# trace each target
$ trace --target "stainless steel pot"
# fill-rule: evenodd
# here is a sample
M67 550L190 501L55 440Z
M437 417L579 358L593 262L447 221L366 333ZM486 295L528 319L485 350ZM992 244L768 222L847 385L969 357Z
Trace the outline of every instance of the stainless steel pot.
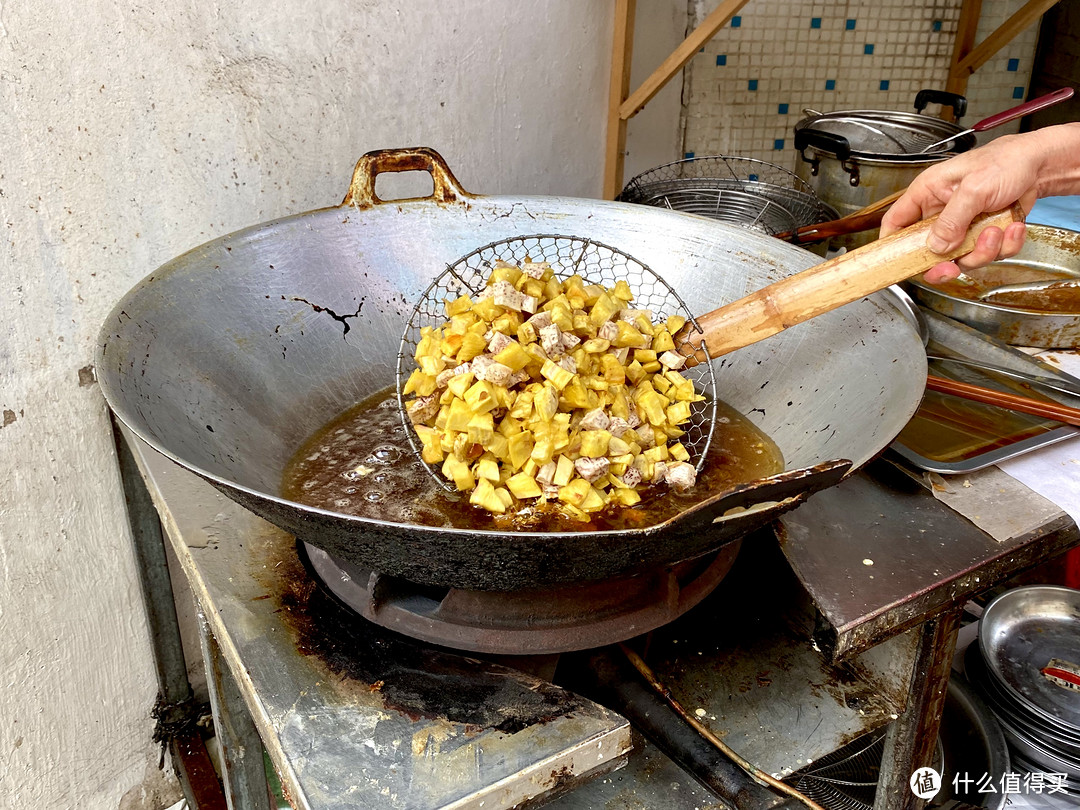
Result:
M436 152L398 149L362 157L344 204L255 226L198 246L154 271L119 302L101 329L97 365L102 390L117 416L152 447L199 475L251 510L340 559L413 581L469 589L510 590L556 583L605 579L671 564L716 550L800 503L810 489L837 482L850 462L860 466L887 445L914 413L922 395L926 366L921 341L911 325L880 292L715 361L721 398L753 420L778 444L789 472L724 493L702 493L702 500L672 520L631 530L546 533L447 527L366 519L293 503L279 496L283 467L304 439L350 406L393 384L400 337L413 304L433 277L454 261L487 243L531 233L576 235L616 246L664 276L694 312L705 312L815 263L812 255L794 245L709 219L644 206L557 197L477 197L464 191ZM383 202L373 192L380 172L420 169L431 174L435 191L429 198Z
M925 154L920 151L936 141L964 132L960 126L931 116L915 113L868 110L853 110L825 114L812 111L795 125L796 175L808 183L820 199L834 208L843 217L906 187L927 167L974 146L977 138L970 133ZM957 118L963 116L967 100L954 94L923 90L916 96L915 109L920 112L930 102L952 105ZM877 230L834 238L831 246L853 248L877 239Z
M1048 348L1080 348L1080 313L1044 312L1007 307L963 297L953 285L942 286L926 284L916 277L906 282L914 297L925 306L1012 345ZM1080 278L1080 232L1043 225L1028 225L1024 246L1016 256L967 273L976 281L986 277L1004 279L999 283L1008 283L1009 274L1027 271L1047 272ZM1029 277L1016 275L1014 280L1021 281Z

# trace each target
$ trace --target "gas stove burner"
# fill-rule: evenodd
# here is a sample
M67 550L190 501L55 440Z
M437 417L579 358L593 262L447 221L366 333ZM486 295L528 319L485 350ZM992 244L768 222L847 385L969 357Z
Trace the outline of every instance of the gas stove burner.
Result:
M642 575L598 582L508 592L464 590L427 586L366 570L304 542L305 551L317 576L335 596L367 619L383 627L420 640L460 650L499 655L541 655L593 648L632 638L673 621L705 598L731 569L741 543L735 542L708 556Z

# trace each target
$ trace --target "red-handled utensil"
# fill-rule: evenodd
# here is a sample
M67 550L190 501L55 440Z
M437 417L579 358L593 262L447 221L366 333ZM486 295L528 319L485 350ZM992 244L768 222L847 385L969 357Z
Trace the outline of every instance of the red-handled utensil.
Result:
M927 376L927 389L1033 415L1055 420L1069 425L1080 426L1080 410L1054 402L1047 402L978 386L932 375Z
M1074 93L1074 88L1066 87L1019 105L981 120L968 129L938 141L922 149L920 155L950 142L966 134L981 132L998 126L1023 116L1046 108L1071 98Z

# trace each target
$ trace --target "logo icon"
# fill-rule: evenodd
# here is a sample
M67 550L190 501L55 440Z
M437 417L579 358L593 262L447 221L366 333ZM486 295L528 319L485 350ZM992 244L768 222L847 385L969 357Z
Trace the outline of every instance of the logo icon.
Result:
M909 782L911 790L915 796L921 799L928 799L932 798L940 791L942 783L941 776L934 768L925 767L917 770L912 774Z

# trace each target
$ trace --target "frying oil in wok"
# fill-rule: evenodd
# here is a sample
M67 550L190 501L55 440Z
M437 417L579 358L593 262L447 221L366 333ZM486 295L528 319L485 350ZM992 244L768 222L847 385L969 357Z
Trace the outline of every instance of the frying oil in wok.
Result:
M285 467L281 495L302 504L376 520L465 529L512 529L532 531L580 531L587 529L617 530L650 525L669 519L707 496L741 483L780 472L785 468L779 448L747 419L723 403L718 403L717 422L707 459L694 488L685 494L661 487L635 507L613 507L584 525L550 513L498 517L469 504L466 497L441 489L412 452L399 415L393 388L389 388L351 407L307 439Z

